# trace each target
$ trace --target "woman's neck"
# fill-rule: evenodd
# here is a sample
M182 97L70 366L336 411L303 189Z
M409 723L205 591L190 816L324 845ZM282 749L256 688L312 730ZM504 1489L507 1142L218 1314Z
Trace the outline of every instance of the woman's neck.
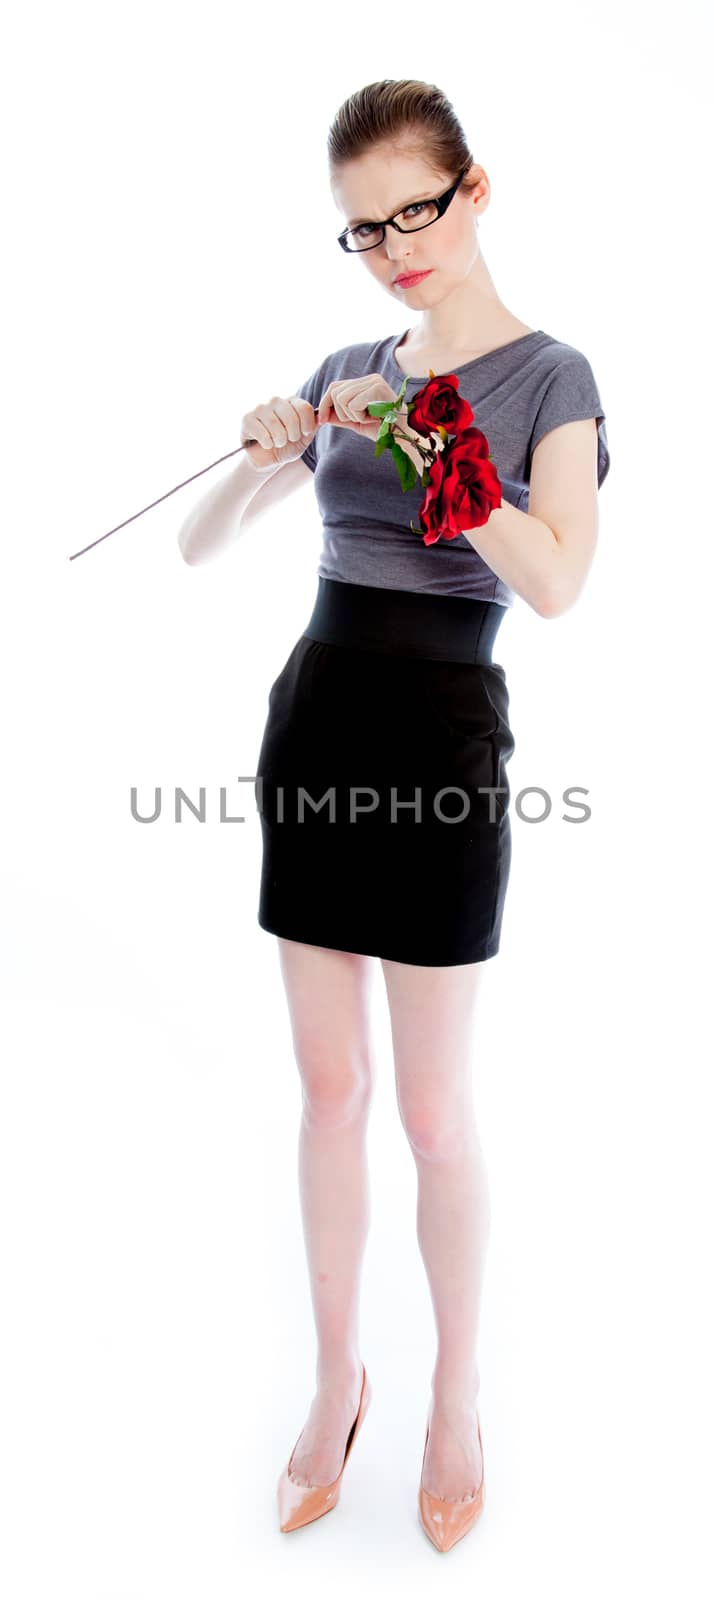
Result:
M532 330L528 324L515 316L501 300L482 253L480 249L468 274L438 305L424 308L419 319L399 348L409 362L419 362L425 371L429 364L437 370L444 370L444 363L461 364Z
M478 330L463 328L458 342L429 342L420 324L409 331L404 339L393 351L394 359L404 372L416 376L428 375L428 370L445 371L450 367L462 365L534 330L527 324L503 309L505 314L494 319L488 326L480 325Z

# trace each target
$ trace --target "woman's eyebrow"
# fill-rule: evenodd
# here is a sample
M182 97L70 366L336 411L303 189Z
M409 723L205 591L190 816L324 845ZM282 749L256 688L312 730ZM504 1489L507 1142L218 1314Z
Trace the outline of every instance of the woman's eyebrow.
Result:
M431 191L424 191L417 196L413 196L400 204L395 209L394 215L398 215L400 211L406 208L411 204L416 203L421 200L431 198ZM377 220L372 218L354 218L349 220L347 226L352 227L365 222L371 222Z

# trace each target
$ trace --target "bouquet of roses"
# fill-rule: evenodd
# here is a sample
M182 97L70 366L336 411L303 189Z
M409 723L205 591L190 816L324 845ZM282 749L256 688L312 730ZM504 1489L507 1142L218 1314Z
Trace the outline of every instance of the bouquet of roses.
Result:
M377 457L389 448L397 467L403 492L413 488L418 480L426 491L419 513L421 527L416 529L410 519L411 530L422 535L427 546L441 538L453 539L463 531L485 524L492 510L502 504L501 486L485 434L473 424L473 410L459 392L457 375L435 376L431 368L429 380L404 407L402 403L408 380L407 376L393 401L370 403L367 408L372 417L383 418L374 449ZM407 438L421 459L421 473L398 440ZM406 410L409 427L418 439L404 433L400 426Z

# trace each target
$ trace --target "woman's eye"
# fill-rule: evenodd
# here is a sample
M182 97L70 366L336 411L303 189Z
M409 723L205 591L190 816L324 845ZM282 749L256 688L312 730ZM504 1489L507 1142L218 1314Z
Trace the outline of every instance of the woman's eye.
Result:
M366 223L354 226L352 233L362 240L371 236L377 229L377 225L370 223ZM427 209L427 202L415 202L403 210L402 215L406 217L418 215L425 209Z

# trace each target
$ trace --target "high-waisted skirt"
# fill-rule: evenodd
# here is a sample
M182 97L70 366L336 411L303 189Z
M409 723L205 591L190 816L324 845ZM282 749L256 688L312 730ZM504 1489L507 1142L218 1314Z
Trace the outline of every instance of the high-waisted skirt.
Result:
M504 668L492 660L492 647L506 608L494 602L351 584L320 577L313 613L269 691L269 709L257 765L256 794L263 844L258 920L264 930L291 940L425 966L451 965L486 960L498 952L511 859L510 789L506 767L515 747L508 716L509 698Z

